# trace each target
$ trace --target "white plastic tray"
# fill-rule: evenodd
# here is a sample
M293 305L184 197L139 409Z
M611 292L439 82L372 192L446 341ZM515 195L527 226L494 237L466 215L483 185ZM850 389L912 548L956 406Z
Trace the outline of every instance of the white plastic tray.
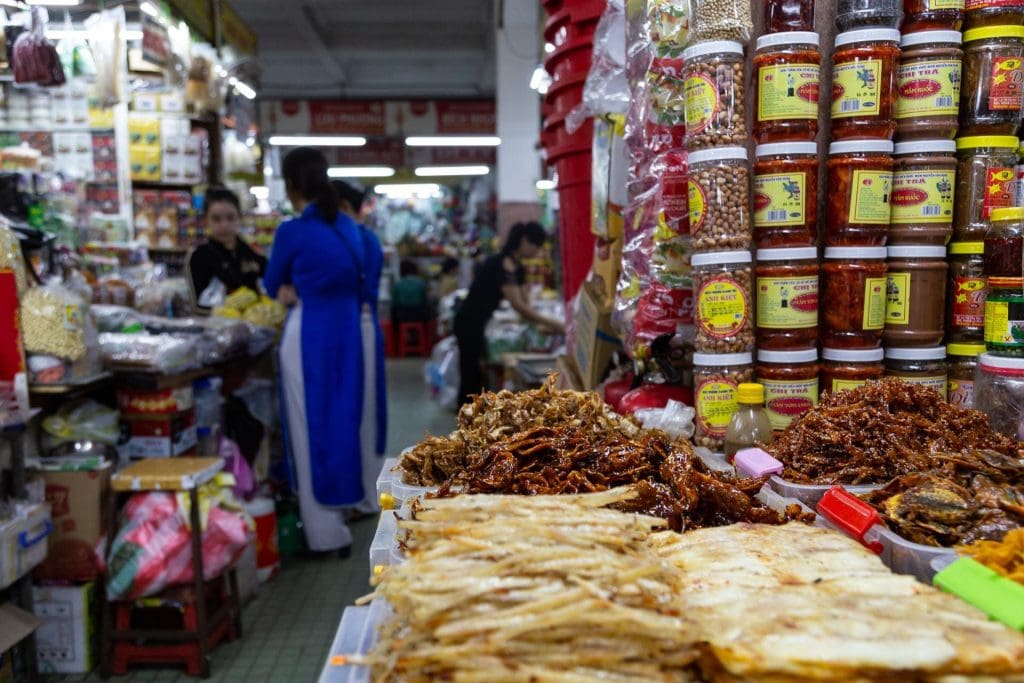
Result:
M351 606L345 609L333 642L330 648L326 662L319 678L319 683L370 683L370 671L367 667L349 664L335 665L332 660L335 656L348 657L354 655L364 655L370 652L377 639L378 629L388 617L390 610L385 600L379 599L366 606Z

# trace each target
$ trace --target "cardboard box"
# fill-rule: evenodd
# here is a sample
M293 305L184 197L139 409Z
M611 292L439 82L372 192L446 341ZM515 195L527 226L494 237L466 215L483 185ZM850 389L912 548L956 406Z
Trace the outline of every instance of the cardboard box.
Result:
M41 673L82 674L90 672L96 665L98 650L98 603L95 583L90 582L83 585L67 586L34 586L34 612L42 621L37 632L37 661Z
M126 449L128 457L133 458L170 457L182 455L191 450L197 445L198 439L194 408L165 416L122 416L122 428L127 438Z
M611 316L612 308L610 302L606 302L594 283L585 282L580 290L575 325L575 336L573 354L585 389L592 390L602 381L612 355L621 345L611 326Z
M104 498L110 484L111 464L107 464L99 469L88 471L40 471L45 483L45 497L50 506L53 527L47 559L35 570L34 575L37 580L85 581L95 579L98 575L93 549L104 533ZM51 461L42 461L44 466Z

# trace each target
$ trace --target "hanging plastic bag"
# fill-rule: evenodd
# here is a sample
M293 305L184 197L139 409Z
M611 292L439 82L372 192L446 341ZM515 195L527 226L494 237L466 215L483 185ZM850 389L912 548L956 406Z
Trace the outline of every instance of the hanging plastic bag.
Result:
M44 419L42 425L45 432L53 438L49 443L53 446L70 441L93 441L111 445L117 445L120 435L119 412L90 399L81 403L68 405L62 408L56 413Z
M593 40L593 52L590 69L584 87L582 101L567 116L565 122L566 132L574 134L589 118L606 114L625 114L629 105L630 93L626 76L625 13L623 0L610 0L596 27Z
M45 36L45 20L41 7L33 7L31 13L31 28L17 37L12 50L12 57L15 82L19 84L34 83L45 86L64 84L66 79L56 48Z
M688 439L694 434L694 426L693 421L695 414L695 409L671 398L663 408L648 408L635 411L634 416L640 420L644 429L654 429L663 431L675 439Z
M115 8L96 13L86 19L85 23L96 71L94 93L101 106L110 107L123 101L124 97L126 74L124 70L126 62L125 35L125 14L123 5Z

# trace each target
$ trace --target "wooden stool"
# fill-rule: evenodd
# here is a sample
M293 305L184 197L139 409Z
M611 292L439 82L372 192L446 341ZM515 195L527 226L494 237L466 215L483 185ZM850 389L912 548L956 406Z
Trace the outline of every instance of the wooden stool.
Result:
M425 357L429 356L430 350L428 333L426 323L420 322L404 322L399 325L398 336L398 357L404 358L411 354L419 355Z

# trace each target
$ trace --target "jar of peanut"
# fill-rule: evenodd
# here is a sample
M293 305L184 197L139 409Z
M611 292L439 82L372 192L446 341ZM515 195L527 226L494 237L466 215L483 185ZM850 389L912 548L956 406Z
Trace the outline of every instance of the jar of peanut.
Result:
M688 188L690 231L693 238L694 252L706 252L750 248L752 237L751 219L749 211L750 191L750 179L747 150L742 147L726 147L698 151L689 154L689 173Z
M694 353L693 360L694 367L695 443L719 452L724 446L725 433L731 418L737 407L735 392L739 384L753 381L754 375L753 354L749 352L721 354Z
M695 321L697 329L694 350L704 353L731 353L753 351L755 343L753 307L751 299L752 269L750 251L729 251L693 255L691 260L695 298Z
M747 136L745 113L745 79L743 46L739 43L730 41L713 41L694 45L684 51L684 85L686 136L687 147L690 151L714 147L745 144Z

